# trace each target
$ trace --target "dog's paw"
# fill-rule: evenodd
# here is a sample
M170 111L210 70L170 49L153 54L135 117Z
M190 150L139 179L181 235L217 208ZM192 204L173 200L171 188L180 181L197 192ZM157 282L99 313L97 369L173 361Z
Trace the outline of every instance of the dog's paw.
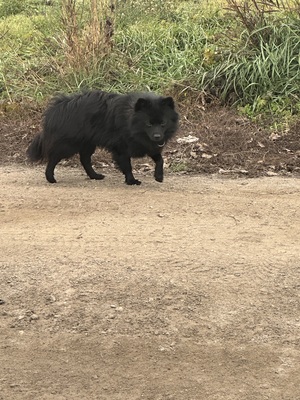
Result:
M127 185L140 185L141 183L142 182L138 180L133 178L134 179L128 179L125 181Z
M52 184L55 183L57 183L56 178L55 180L54 176L46 176L47 181Z
M91 179L98 180L103 180L105 177L105 175L96 173L95 175L90 176Z

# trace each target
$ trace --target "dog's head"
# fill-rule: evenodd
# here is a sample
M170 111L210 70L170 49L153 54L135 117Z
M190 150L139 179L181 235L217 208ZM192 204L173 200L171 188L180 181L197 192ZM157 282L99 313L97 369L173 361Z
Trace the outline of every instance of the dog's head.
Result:
M141 95L136 101L134 108L134 117L132 121L133 127L135 132L145 133L150 140L162 146L176 131L178 126L178 114L175 109L174 101L172 97L160 97L150 94Z

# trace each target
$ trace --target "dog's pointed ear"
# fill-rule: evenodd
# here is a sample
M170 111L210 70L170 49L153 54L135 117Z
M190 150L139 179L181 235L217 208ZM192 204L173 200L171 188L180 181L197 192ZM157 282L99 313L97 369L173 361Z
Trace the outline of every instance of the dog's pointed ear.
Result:
M172 109L176 108L175 107L175 104L173 98L171 97L166 97L162 99L162 105L165 105L171 108Z
M149 107L149 102L147 99L143 98L140 98L136 101L135 106L135 111L140 111L144 109Z

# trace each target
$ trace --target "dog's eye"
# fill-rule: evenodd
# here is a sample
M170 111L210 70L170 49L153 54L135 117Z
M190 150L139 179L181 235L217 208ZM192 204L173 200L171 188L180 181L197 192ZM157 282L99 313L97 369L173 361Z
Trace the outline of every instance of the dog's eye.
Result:
M151 123L147 123L146 126L148 127L152 127L152 124Z
M166 125L166 122L162 122L161 125L163 127L167 126Z

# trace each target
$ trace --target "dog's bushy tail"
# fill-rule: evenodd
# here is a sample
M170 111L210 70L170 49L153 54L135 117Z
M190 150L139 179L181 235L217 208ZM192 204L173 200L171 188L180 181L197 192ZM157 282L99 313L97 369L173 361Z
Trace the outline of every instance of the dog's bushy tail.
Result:
M35 162L37 162L43 160L43 153L42 138L42 134L38 134L32 141L27 149L26 153L30 161Z

